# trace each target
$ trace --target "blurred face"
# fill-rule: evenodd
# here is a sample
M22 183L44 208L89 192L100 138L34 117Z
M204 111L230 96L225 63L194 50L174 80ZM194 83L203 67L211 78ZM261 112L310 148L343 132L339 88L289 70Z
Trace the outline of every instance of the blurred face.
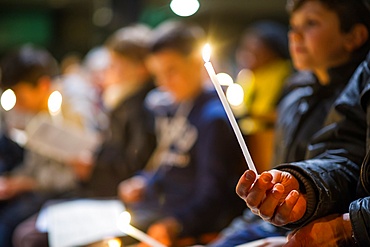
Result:
M113 84L122 83L135 83L138 79L139 73L141 73L144 65L129 58L121 55L111 51L110 56L110 64L106 71L106 80L105 87Z
M49 88L39 83L36 87L30 84L25 82L21 82L14 86L13 90L16 96L16 103L15 108L22 111L36 113L43 110L47 107L47 101L49 94Z
M289 40L290 52L296 69L304 70L325 71L329 68L340 65L347 62L349 60L351 52L347 49L345 45L348 39L348 34L341 32L339 19L336 13L328 9L318 1L312 0L313 1L308 1L292 14L290 20L291 29L289 33Z
M201 75L202 65L200 57L188 56L185 57L177 52L170 50L164 50L151 55L149 62L149 67L156 80L157 85L162 89L171 93L174 97L176 101L181 101L193 98L201 91L202 85Z
M273 51L267 47L263 41L255 35L248 35L243 38L242 42L237 52L236 56L238 63L242 68L246 68L251 70L255 70L277 59L277 55Z

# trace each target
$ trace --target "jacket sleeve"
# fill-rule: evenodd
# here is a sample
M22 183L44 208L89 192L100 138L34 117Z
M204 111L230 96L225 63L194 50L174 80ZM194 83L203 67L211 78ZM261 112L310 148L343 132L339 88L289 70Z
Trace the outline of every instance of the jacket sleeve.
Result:
M357 200L351 203L349 208L350 218L352 226L354 236L359 247L360 246L369 246L370 242L370 234L368 230L369 229L370 221L370 197L366 197Z
M354 201L350 205L349 210L350 218L352 226L354 236L359 246L370 246L370 235L369 231L370 219L370 197L369 193L368 196ZM360 78L362 82L364 89L361 96L361 104L364 109L368 109L366 111L367 128L366 143L367 156L364 161L362 165L361 176L360 178L362 187L363 186L368 194L370 190L370 168L370 164L369 160L370 156L370 103L370 64L365 62L364 71L365 71ZM367 61L370 61L370 56L369 54Z
M314 220L330 214L348 212L348 205L355 199L357 183L359 175L359 165L344 157L345 151L343 148L342 153L335 153L341 150L330 151L330 150L325 153L326 158L322 159L313 159L302 162L293 163L279 166L279 169L287 171L293 174L300 182L301 188L300 190L305 194L307 201L307 209L305 214L302 219L296 222L286 225L285 228L292 229L298 228Z

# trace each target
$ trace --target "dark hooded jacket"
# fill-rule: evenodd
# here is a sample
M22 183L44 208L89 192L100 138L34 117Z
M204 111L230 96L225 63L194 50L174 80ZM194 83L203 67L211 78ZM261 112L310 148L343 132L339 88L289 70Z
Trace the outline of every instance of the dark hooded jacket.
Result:
M337 213L344 213L349 211L355 238L360 246L370 246L370 234L368 228L370 224L370 177L368 157L362 162L370 145L370 52L368 57L358 68L343 92L335 102L327 118L325 127L316 134L308 148L308 160L278 166L278 169L290 172L300 181L302 193L306 193L307 203L307 210L302 219L285 227L293 229L302 226L314 220L327 215Z
M307 147L315 133L323 127L326 118L331 107L345 87L354 71L361 61L357 60L329 70L330 83L326 85L320 84L315 76L310 72L297 72L289 81L289 92L281 101L278 108L278 117L275 130L275 150L272 165L282 164L282 163L299 161L305 159L306 155Z

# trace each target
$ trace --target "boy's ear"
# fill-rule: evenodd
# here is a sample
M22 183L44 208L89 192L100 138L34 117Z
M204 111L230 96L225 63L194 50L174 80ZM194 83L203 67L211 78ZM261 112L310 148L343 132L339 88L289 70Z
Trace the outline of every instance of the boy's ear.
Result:
M362 24L356 24L352 29L349 34L346 44L346 48L351 52L357 49L363 45L369 38L369 32L366 26Z

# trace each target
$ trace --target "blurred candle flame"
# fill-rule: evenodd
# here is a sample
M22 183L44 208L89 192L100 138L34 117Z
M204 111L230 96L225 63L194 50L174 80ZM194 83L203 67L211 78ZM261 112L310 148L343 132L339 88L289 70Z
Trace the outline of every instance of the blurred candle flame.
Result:
M59 91L55 91L49 96L48 103L48 108L51 115L56 115L60 112L62 103L62 96L60 92Z
M117 227L123 232L140 241L145 243L150 246L155 247L167 247L161 243L157 240L151 237L145 233L129 224L131 221L131 216L129 212L125 211L119 215L117 223Z
M235 83L231 85L228 88L226 92L226 96L228 100L229 103L233 106L238 106L242 104L243 103L244 93L243 89L240 84Z
M225 73L218 73L217 76L218 79L220 84L223 86L231 86L234 82L232 78L229 74Z
M114 239L109 239L107 242L108 247L121 247L122 244L120 240L116 238L112 238Z
M0 102L1 100L1 105L5 111L9 111L10 110L15 106L16 102L16 96L13 90L9 89L5 90L1 96Z

